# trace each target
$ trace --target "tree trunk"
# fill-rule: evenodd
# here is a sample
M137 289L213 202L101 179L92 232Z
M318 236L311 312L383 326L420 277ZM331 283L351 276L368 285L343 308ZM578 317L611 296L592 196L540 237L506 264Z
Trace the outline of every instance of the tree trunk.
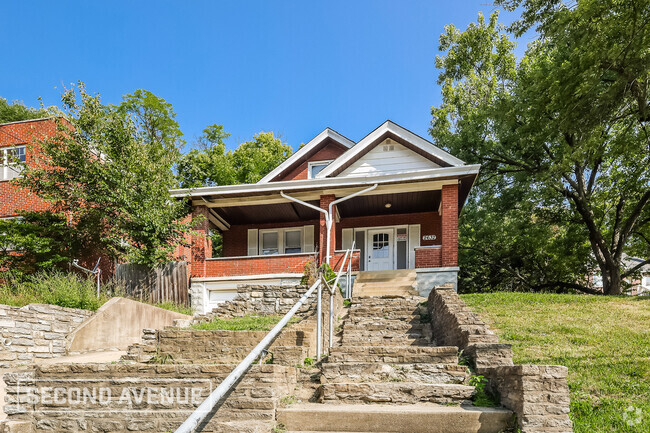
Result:
M610 269L606 267L601 267L601 274L603 277L603 293L606 295L622 295L622 281L620 269L618 265Z

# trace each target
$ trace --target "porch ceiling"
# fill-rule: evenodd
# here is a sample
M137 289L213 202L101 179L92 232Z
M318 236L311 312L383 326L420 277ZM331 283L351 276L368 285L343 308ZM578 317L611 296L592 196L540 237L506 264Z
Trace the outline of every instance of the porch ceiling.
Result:
M339 215L343 218L366 216L397 214L432 211L437 211L440 204L441 196L441 190L434 190L432 191L426 191L360 196L338 204ZM390 203L390 208L386 207L386 203Z
M243 206L221 207L215 208L216 212L230 224L256 224L273 223L296 222L318 219L320 214L317 211L301 205L288 202L283 203ZM307 201L311 204L318 206L320 201Z

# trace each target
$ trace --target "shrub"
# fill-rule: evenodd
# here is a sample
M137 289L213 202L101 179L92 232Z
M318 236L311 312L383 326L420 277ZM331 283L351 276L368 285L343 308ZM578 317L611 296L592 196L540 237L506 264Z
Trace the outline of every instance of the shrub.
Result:
M44 271L32 275L24 276L11 272L4 272L0 278L0 303L20 307L32 303L39 303L57 305L62 307L83 309L95 311L108 300L115 290L113 284L105 285L97 297L96 280L72 273L66 273L59 271Z

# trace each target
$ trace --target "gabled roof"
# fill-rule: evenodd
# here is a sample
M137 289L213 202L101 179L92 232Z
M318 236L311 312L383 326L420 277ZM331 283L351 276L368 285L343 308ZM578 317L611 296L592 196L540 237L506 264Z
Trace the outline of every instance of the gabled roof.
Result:
M431 160L443 167L463 166L465 163L447 152L437 147L432 143L427 140L389 120L388 120L381 125L348 150L319 173L315 178L322 178L336 176L372 149L386 138L391 137L406 147Z
M331 128L328 127L320 133L301 148L290 157L272 171L262 178L258 183L267 183L271 181L279 175L288 170L294 165L299 164L301 160L317 149L322 144L328 139L333 140L346 148L352 148L355 144L354 142Z

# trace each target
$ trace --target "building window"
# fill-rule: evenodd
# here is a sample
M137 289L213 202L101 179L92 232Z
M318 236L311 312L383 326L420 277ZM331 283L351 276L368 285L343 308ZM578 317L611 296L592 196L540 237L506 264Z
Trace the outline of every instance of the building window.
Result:
M303 238L303 229L294 227L293 228L279 229L260 230L259 239L259 255L297 254L302 252L303 248L302 244Z
M261 241L262 247L262 255L268 255L279 254L278 235L277 231L268 232L262 233L262 243Z
M301 230L286 230L285 233L284 254L302 253L301 233Z
M0 181L13 179L19 176L22 170L22 166L26 161L26 146L17 146L13 147L9 147L0 149Z
M646 288L650 289L650 276L643 276L642 279L642 286Z
M333 161L330 160L326 161L319 161L309 162L308 165L308 178L311 179L315 178L318 173L319 173L329 165L329 164Z

